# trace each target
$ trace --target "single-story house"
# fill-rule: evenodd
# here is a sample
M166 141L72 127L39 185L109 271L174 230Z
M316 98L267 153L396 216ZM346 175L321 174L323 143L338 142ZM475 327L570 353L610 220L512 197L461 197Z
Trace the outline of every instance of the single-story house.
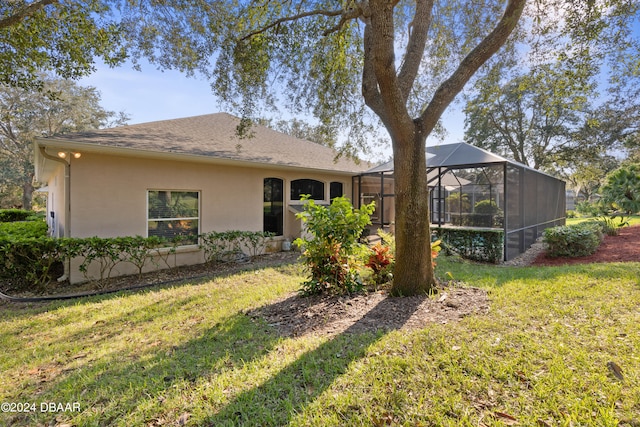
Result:
M430 188L430 209L431 221L434 226L449 227L455 226L503 229L504 233L503 260L509 260L521 254L533 244L546 228L565 224L566 210L566 194L564 181L524 165L466 143L455 143L427 147L428 184ZM373 227L393 229L395 217L394 194L394 163L390 161L355 176L353 182L355 207L375 200L377 208L372 217Z
M337 158L333 149L281 133L260 125L250 128L250 137L240 138L237 134L238 118L224 112L187 118L160 121L38 139L35 143L36 180L46 184L48 213L47 217L51 234L57 237L106 237L159 235L172 238L176 233L193 237L193 244L178 248L177 263L184 265L200 263L205 259L197 244L197 235L211 231L241 230L246 231L269 231L276 234L275 245L300 235L301 223L296 217L302 194L309 194L320 203L329 203L332 198L343 195L352 196L352 177L371 167L345 158ZM72 282L83 281L83 275L72 266L69 277Z

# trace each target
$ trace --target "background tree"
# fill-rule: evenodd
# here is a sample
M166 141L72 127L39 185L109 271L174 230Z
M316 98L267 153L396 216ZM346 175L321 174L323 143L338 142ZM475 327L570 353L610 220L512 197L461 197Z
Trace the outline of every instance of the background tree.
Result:
M585 160L578 157L562 167L562 171L570 173L561 176L571 184L571 186L575 192L576 197L588 202L594 201L594 197L603 183L606 175L618 167L620 162L610 155L604 154L593 158Z
M578 148L578 141L574 136L586 118L589 96L594 93L594 86L587 75L581 79L558 63L538 67L523 75L518 75L508 82L503 82L501 76L503 69L499 67L494 68L490 74L476 85L477 93L466 103L465 140L472 144L506 156L533 168L550 170L569 150Z
M561 167L577 162L606 162L606 156L637 141L640 104L639 70L637 66L640 50L638 3L619 0L603 2L576 2L560 0L544 1L545 10L540 10L538 25L520 27L514 39L520 43L520 48L502 51L477 81L472 94L467 97L466 141L496 151L525 164L555 172Z
M116 113L104 110L99 104L100 98L99 93L94 87L82 87L72 81L40 76L44 92L0 85L0 175L4 189L13 194L20 194L22 208L30 209L34 187L33 142L35 137L53 135L125 124L128 118L124 113ZM16 204L15 200L6 203Z
M0 83L16 87L41 87L43 82L39 78L42 71L54 72L61 77L74 79L88 74L94 70L94 61L97 56L107 64L114 65L122 62L125 57L122 35L116 17L112 15L111 2L96 0L79 1L73 0L41 0L35 1L12 0L0 2Z

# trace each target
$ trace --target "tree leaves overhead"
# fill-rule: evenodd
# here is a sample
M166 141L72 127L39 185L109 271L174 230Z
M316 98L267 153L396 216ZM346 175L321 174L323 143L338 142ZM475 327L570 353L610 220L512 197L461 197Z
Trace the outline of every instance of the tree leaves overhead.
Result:
M0 2L0 83L22 88L41 87L42 83L38 78L40 72L52 71L64 78L77 78L87 75L94 70L94 59L100 56L108 65L115 65L123 61L125 57L122 42L120 28L115 18L111 16L111 8L108 2L96 0L77 1L69 0L60 0L32 1L17 0Z
M130 40L134 58L146 57L162 68L171 68L204 75L211 81L213 90L229 111L252 117L264 115L264 110L311 114L324 124L353 130L352 139L367 128L360 124L376 122L364 104L362 96L362 79L364 59L364 29L371 15L369 2L340 2L321 0L302 2L277 1L219 2L180 2L160 0L152 3L145 1L130 1L121 6L124 27ZM407 100L413 114L418 115L423 111L438 87L457 67L462 58L493 28L504 7L504 2L499 0L434 0L428 24L420 27L427 29L429 42L424 50L418 51L419 73L409 86L413 88ZM396 58L393 65L399 72L412 58L409 54L412 36L417 30L416 5L415 1L400 1L394 8Z

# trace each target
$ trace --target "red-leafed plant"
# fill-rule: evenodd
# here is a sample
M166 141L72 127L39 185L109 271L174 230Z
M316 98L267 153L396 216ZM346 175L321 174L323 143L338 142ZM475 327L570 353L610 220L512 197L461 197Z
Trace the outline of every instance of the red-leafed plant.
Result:
M390 251L390 247L379 243L371 248L372 252L369 257L368 261L365 266L372 269L373 273L373 277L376 284L380 284L386 282L391 276L390 271L394 261L394 257Z

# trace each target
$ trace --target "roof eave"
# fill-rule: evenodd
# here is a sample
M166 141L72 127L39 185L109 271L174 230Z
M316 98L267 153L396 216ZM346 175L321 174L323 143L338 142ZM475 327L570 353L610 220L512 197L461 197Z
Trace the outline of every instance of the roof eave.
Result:
M152 151L126 147L117 147L94 144L88 144L57 138L53 139L47 138L36 138L36 145L59 151L64 151L105 154L127 157L135 157L148 159L167 160L213 164L269 169L281 169L301 171L312 171L320 173L329 173L347 176L353 176L362 172L358 170L332 169L326 168L317 168L305 166L279 163L266 163L255 161L219 157L186 153Z

